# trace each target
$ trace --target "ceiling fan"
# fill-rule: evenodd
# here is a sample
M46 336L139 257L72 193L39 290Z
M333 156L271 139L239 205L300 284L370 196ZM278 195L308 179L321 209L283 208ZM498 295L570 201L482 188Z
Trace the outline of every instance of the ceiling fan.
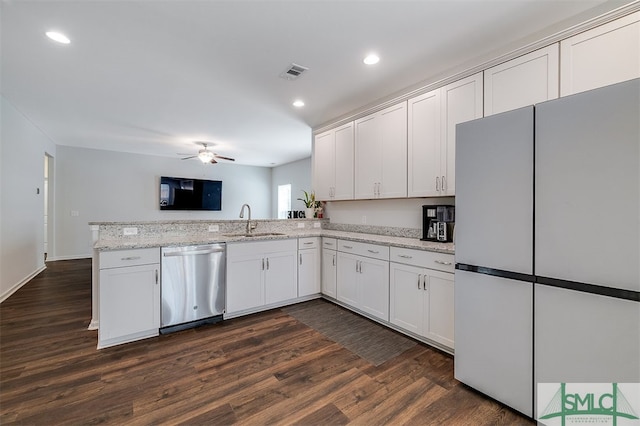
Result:
M204 142L193 142L204 147L199 150L197 155L191 155L181 159L184 160L195 158L199 158L202 163L209 163L213 164L217 163L216 159L220 159L230 161L235 161L235 159L228 157L219 155L207 149L208 143ZM177 154L180 155L190 155L188 154Z

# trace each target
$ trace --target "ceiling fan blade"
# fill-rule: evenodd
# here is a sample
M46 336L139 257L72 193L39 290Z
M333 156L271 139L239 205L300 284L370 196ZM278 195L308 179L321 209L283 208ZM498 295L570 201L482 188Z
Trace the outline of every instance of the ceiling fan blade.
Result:
M235 159L229 157L221 156L216 154L215 157L215 158L231 161L235 161Z
M180 160L185 160L199 157L196 155L193 156L191 156L183 158Z

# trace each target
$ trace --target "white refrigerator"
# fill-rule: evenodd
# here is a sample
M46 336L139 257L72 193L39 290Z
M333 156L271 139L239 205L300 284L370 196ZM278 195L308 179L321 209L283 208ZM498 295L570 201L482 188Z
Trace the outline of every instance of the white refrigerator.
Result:
M455 378L531 417L536 417L536 383L581 383L640 382L640 79L626 82L457 125L456 168Z

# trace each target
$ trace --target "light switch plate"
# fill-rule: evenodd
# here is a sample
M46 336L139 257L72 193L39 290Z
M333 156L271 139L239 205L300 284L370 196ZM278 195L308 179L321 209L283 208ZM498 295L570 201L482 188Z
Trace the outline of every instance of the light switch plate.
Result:
M305 224L301 222L297 224L297 227L300 228L304 228L305 226Z
M321 228L321 223L319 222L314 222L313 225L314 228Z
M218 232L219 230L219 225L215 224L217 225L209 225L208 230L210 232Z
M126 228L123 228L123 235L137 235L138 231L137 227L130 227Z

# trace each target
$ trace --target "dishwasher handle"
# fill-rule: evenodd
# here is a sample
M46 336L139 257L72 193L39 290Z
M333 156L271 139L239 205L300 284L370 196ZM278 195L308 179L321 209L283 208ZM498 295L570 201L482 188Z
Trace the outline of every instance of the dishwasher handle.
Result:
M214 249L196 250L186 251L164 252L163 254L165 257L178 256L203 255L217 253L224 253L226 249L222 248L218 248Z

